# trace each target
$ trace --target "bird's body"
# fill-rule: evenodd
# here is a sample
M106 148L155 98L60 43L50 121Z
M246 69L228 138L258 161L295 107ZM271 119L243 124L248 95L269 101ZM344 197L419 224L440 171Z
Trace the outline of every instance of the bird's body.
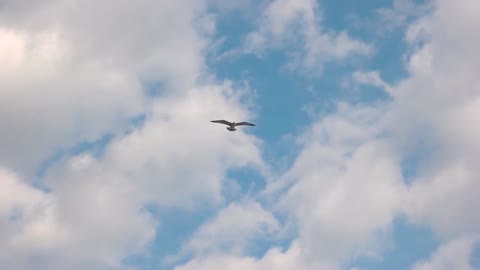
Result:
M231 131L235 131L236 129L235 130L235 125L233 125L236 123L232 123L234 124L232 125L228 127L227 126L227 130Z
M231 122L224 120L212 120L211 122L215 123L219 123L223 124L228 125L227 130L231 131L235 131L237 129L234 127L239 126L244 126L242 125L249 126L255 126L254 124L246 122L241 122L235 123L237 122Z

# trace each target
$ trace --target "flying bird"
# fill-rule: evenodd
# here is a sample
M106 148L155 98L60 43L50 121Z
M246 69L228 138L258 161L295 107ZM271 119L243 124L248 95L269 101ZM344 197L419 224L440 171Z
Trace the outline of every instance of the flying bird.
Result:
M255 126L254 124L247 122L238 122L238 123L226 121L227 120L214 120L210 122L217 123L228 125L227 129L230 131L234 131L236 130L235 127L238 126Z

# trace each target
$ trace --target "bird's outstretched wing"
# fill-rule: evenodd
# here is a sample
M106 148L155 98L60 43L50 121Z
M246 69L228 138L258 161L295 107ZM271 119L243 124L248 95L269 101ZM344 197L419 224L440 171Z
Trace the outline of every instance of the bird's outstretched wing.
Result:
M247 122L239 122L234 124L236 125L234 126L240 126L244 125L249 126L256 126L254 124Z
M232 123L228 121L224 120L212 120L211 122L215 123L219 123L227 125L230 125L228 126L232 125Z

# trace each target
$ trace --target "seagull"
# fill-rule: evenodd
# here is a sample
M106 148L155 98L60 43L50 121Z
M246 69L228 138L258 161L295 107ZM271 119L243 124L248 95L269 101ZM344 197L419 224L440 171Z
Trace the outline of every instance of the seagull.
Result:
M254 124L247 122L238 122L238 123L226 121L227 120L214 120L210 122L216 123L220 123L223 124L228 125L227 129L230 131L234 131L236 130L235 127L238 126L255 126Z

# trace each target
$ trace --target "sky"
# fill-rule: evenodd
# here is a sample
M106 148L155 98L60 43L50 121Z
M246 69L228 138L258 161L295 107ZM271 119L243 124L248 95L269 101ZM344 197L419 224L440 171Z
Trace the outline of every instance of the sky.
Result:
M289 270L480 270L480 141L480 53L480 36L475 34L480 28L480 2L475 0L258 0L229 1L215 0L106 0L102 1L84 0L0 0L0 269L19 270L257 270L266 269ZM209 122L218 119L254 122L256 127L239 127L236 132L227 131L225 126Z

